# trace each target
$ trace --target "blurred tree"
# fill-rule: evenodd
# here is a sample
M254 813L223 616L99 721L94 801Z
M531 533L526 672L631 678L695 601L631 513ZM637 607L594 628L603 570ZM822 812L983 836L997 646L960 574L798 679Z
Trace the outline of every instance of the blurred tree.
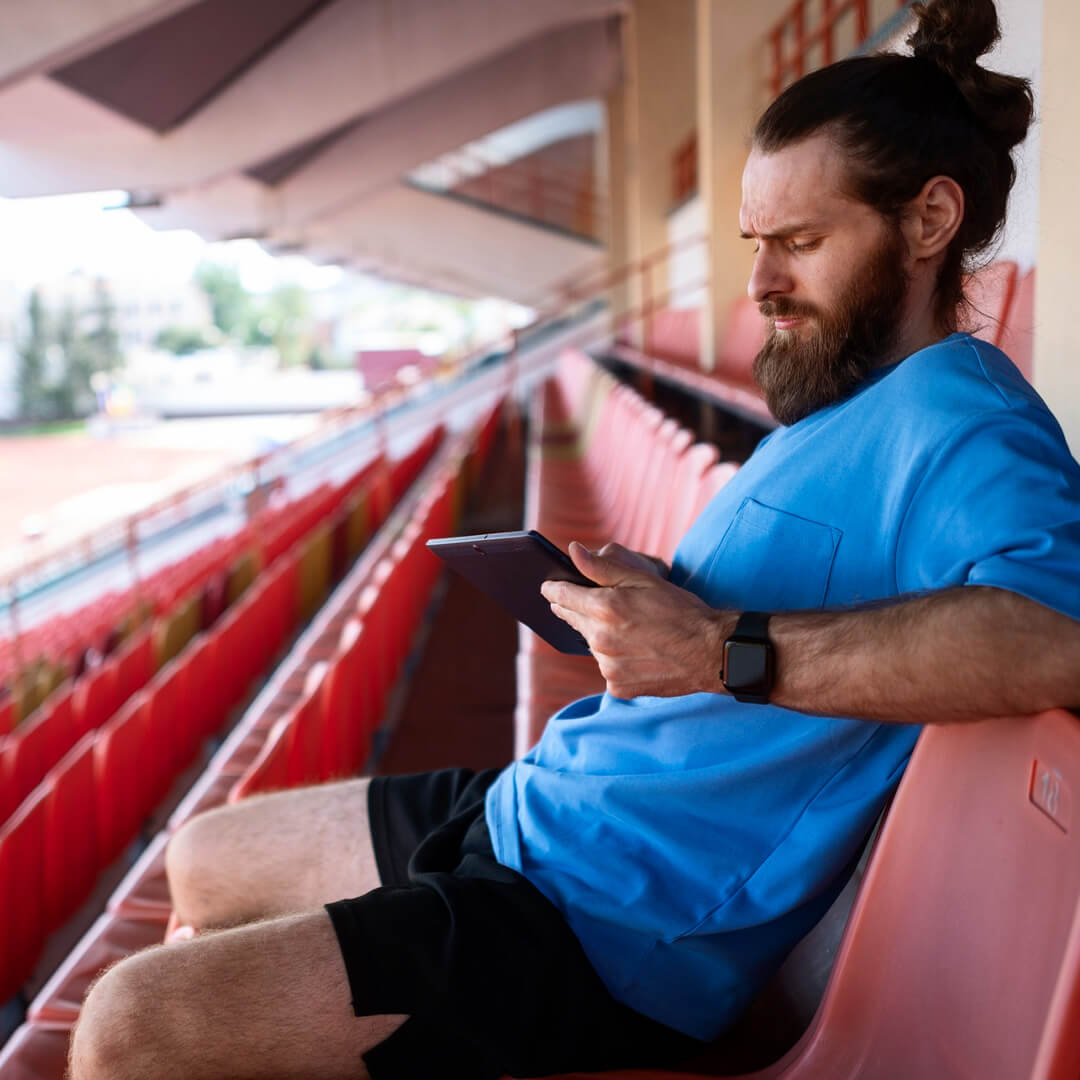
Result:
M301 286L293 282L276 286L257 310L257 318L253 320L247 342L254 345L271 345L277 350L281 367L297 366L309 359L312 346L312 320L309 293Z
M214 322L222 334L242 343L248 339L253 321L251 296L241 283L239 274L234 268L211 263L202 263L195 269L195 281L208 297Z
M27 306L27 335L18 348L17 388L20 418L33 420L50 419L55 415L46 384L47 351L49 344L49 320L40 290L36 289L31 292Z
M178 356L188 355L200 350L213 347L216 343L207 332L206 328L195 326L169 326L164 328L159 332L154 341L155 347L172 353Z

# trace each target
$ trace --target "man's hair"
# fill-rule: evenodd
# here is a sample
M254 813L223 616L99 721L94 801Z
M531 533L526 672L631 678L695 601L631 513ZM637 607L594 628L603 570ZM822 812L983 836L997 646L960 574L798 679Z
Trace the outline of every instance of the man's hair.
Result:
M944 327L953 331L964 300L963 281L988 251L1004 224L1009 193L1016 173L1010 150L1024 139L1033 115L1033 96L1028 80L986 70L976 62L1001 36L993 0L936 0L913 6L919 24L907 40L913 56L888 53L851 58L810 73L786 89L763 114L754 130L753 146L769 154L820 132L831 136L850 161L849 180L851 194L897 223L903 208L934 175L950 176L965 193L964 218L942 264L938 282L937 315Z

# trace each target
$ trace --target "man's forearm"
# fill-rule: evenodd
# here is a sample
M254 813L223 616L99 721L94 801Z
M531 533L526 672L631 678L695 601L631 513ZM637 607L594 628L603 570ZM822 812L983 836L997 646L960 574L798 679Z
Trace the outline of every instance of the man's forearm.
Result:
M851 716L890 722L958 722L1036 712L1050 707L1080 704L1080 623L1016 594L995 588L968 586L850 611L777 614L769 624L777 656L777 680L771 700L778 705L809 713Z

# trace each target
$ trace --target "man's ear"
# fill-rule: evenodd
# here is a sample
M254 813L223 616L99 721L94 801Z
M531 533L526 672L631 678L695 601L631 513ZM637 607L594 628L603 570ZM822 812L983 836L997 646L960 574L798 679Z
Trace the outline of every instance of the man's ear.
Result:
M963 220L965 201L963 190L955 180L947 176L935 176L926 182L918 195L907 204L900 225L913 259L930 259L945 251L953 239Z

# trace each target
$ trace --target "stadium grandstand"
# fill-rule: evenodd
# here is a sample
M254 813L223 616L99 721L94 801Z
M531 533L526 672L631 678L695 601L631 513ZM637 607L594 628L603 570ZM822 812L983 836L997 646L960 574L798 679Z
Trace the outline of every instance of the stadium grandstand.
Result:
M453 535L536 528L557 545L619 543L669 562L691 526L778 426L752 371L768 328L747 288L754 257L738 226L742 172L756 118L788 85L840 59L903 47L917 20L910 3L886 0L37 0L0 4L0 195L12 198L122 189L132 210L155 229L191 229L208 240L251 237L265 247L459 297L502 297L532 310L531 324L464 357L419 363L409 383L387 377L363 403L326 412L308 435L49 551L10 582L0 668L0 1080L61 1080L86 992L110 964L181 933L165 870L169 840L200 814L263 794L342 778L450 768L497 769L526 757L557 710L606 686L595 659L558 652L440 564L424 542ZM899 786L809 929L723 1033L677 1071L634 1060L609 1075L635 1080L697 1076L893 1080L1079 1080L1080 1063L1080 821L1080 718L1061 706L1018 718L923 726ZM1067 0L997 0L1002 39L981 63L1032 80L1038 121L1013 154L1018 167L1007 219L989 259L967 281L966 332L1005 351L1056 416L1074 453L1080 442L1080 322L1071 316L1080 225L1071 178L1080 175L1080 81L1069 74L1080 32L1080 8ZM1026 657L1000 656L1023 687ZM23 598L64 597L58 613Z

